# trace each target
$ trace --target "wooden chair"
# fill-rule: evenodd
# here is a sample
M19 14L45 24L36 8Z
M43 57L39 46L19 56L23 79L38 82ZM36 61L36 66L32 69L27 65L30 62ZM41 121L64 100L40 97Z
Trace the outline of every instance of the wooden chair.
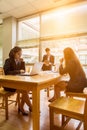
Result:
M77 120L80 120L80 122L76 130L78 130L83 122L84 124L84 130L87 130L87 94L81 93L71 93L67 92L66 95L66 97L60 97L55 101L49 105L50 113L50 130L58 130L58 126L54 124L54 116L55 112L57 114L62 114L61 127L61 129L65 129L64 128L69 121L69 120L73 118ZM75 98L76 97L78 98Z
M43 91L47 92L47 97L50 97L50 91L54 89L53 86L47 88Z
M4 68L0 67L0 75L3 75L4 73L3 69Z
M10 92L6 91L2 88L0 88L0 97L2 97L2 100L0 104L0 109L5 109L6 121L8 118L8 105L9 105L16 102L14 101L16 100L12 100L8 98L14 94L14 92Z
M14 92L5 91L1 85L0 87L0 98L2 98L0 101L1 101L0 104L0 109L5 109L5 111L6 121L8 118L8 105L9 105L15 102L15 100L12 100L8 98L14 94L16 93ZM3 68L0 68L0 75L3 75L4 73Z

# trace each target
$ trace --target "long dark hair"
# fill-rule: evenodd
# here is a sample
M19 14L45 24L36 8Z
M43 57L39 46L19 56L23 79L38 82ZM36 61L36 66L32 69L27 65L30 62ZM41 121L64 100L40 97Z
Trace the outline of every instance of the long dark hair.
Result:
M9 54L9 58L13 58L14 59L15 54L23 49L19 48L21 47L16 46L15 47L11 49Z
M66 66L70 61L74 61L75 63L80 65L81 67L81 64L77 56L72 48L68 47L64 49L64 53L65 63Z

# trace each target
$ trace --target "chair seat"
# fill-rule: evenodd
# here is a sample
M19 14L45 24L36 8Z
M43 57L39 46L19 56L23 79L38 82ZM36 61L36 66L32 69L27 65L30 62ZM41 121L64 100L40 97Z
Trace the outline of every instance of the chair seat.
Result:
M78 129L79 129L83 121L84 123L84 130L87 130L87 95L82 93L67 93L69 94L65 96L67 97L60 97L49 105L50 111L50 130L58 129L58 126L55 125L54 120L55 113L57 114L61 114L62 116L61 124L62 124L61 128L63 129L69 121L69 120L73 118L73 119L80 120L80 122L77 128Z
M83 110L85 101L83 100L81 100L75 99L71 97L72 98L68 97L70 98L66 97L61 97L59 98L48 106L55 108L55 110L58 109L56 110L61 109L63 111L67 111L65 110L72 112L72 111L76 113L83 114L84 112L84 108ZM77 105L78 103L78 107Z

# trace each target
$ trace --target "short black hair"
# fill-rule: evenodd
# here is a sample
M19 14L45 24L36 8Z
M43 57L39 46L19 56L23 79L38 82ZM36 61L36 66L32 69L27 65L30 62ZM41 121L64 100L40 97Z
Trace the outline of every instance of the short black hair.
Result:
M48 48L45 49L46 52L51 50Z

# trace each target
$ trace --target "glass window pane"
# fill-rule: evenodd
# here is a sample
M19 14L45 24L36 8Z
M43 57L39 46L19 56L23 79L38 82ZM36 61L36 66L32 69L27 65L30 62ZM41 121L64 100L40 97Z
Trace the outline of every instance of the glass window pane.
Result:
M41 42L42 50L42 54L43 56L45 52L45 48L49 47L51 50L51 55L52 53L55 57L55 63L59 63L59 59L63 56L63 52L64 48L69 47L73 48L77 55L80 60L80 61L83 65L87 64L87 36L84 36L80 37L76 37L70 38L66 38L58 40L51 40L43 41Z
M30 63L34 63L38 61L39 57L38 54L39 48L37 47L31 48L33 47L29 48L22 48L22 53L23 55L22 56L26 64Z
M40 23L39 25L40 21L40 17L38 16L33 18L32 18L19 22L18 26L19 28L18 40L23 40L27 39L38 38L40 34Z
M39 40L37 39L34 39L30 40L18 41L17 44L19 46L22 48L22 53L23 55L22 56L26 64L29 63L34 63L38 61L39 59Z

